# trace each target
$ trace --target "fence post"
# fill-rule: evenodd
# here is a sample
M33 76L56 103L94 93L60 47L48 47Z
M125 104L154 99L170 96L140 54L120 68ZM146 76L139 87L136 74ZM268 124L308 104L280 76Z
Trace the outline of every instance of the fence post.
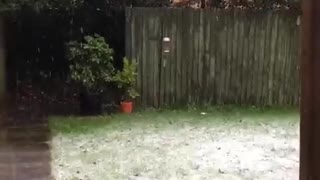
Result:
M320 30L320 26L319 22L320 18L320 0L302 0L302 7L303 11L302 16L302 49L300 67L301 65L301 121L300 134L301 132L300 143L300 180L320 180L320 103Z

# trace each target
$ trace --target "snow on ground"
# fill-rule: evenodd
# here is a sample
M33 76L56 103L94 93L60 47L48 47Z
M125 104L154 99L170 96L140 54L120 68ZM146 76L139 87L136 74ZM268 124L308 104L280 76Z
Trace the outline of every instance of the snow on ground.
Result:
M105 130L101 129L94 133L84 134L59 134L54 137L52 142L53 160L52 165L54 177L58 180L114 180L178 180L182 179L191 180L243 180L293 180L298 179L299 153L298 122L278 121L255 123L247 123L245 119L240 122L236 121L223 123L203 123L199 125L195 123L174 123L166 126L150 125L141 127L137 126Z

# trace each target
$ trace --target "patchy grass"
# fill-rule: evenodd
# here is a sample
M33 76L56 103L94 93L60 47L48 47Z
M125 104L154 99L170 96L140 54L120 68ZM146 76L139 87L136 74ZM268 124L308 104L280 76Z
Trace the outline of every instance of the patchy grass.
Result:
M81 179L90 180L129 180L156 180L185 179L189 180L212 179L220 180L253 179L274 180L287 179L298 180L298 168L299 164L298 157L298 136L299 118L298 111L293 108L282 109L278 108L267 108L263 109L251 108L241 108L230 106L226 107L194 108L175 110L155 110L141 111L128 115L119 114L110 116L90 117L50 117L50 123L54 136L52 142L52 171L57 180Z

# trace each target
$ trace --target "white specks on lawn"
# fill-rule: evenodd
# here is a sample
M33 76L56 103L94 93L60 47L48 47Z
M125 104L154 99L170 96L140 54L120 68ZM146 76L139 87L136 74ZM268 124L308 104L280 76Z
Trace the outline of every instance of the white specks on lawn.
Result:
M70 179L97 180L113 179L118 180L152 180L157 179L161 180L180 179L194 180L201 179L224 179L229 180L246 179L277 180L288 179L293 180L298 179L299 158L298 154L299 140L297 128L297 123L293 125L289 123L261 123L252 124L244 122L231 122L219 124L209 123L204 126L198 125L173 123L166 126L160 126L151 125L147 128L135 127L120 130L118 129L102 131L90 134L80 135L58 135L53 138L53 160L52 164L54 177L59 180Z

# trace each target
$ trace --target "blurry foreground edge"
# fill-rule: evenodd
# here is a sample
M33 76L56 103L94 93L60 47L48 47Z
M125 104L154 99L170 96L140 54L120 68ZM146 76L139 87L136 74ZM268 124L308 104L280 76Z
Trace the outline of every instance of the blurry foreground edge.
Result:
M3 23L0 16L0 180L27 180L38 179L47 180L52 179L51 174L51 168L50 164L51 160L50 143L50 129L44 124L47 124L47 118L41 107L33 103L29 104L20 104L13 99L12 98L6 87L6 54L5 35ZM17 107L21 105L24 106L28 106L27 111L22 111Z
M300 102L301 110L300 149L300 180L320 180L320 22L320 0L302 0L302 20L301 43L302 48L300 65L301 69L301 104Z

